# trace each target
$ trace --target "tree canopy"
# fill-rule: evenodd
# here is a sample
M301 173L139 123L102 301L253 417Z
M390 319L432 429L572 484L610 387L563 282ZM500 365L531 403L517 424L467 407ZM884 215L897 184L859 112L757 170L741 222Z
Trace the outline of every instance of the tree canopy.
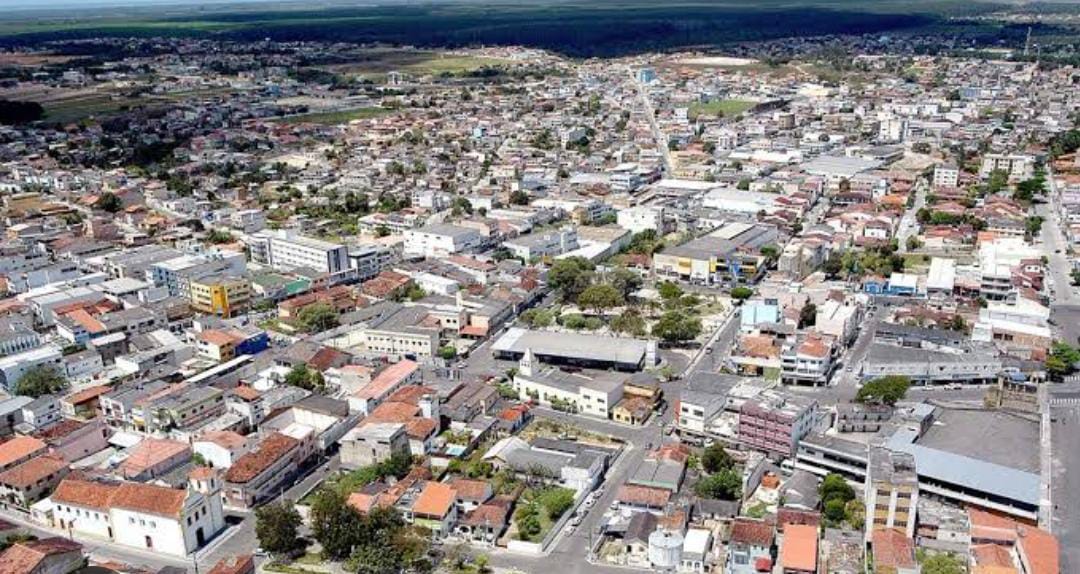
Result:
M701 461L702 466L708 473L715 473L731 469L734 465L734 461L723 446L719 443L714 443L706 448L702 456Z
M552 288L561 292L564 301L573 302L591 285L594 275L594 264L581 257L571 257L555 261L548 273L548 283Z
M733 469L727 469L714 474L709 475L700 479L695 486L695 493L702 498L730 500L736 500L742 493L742 478L739 472Z
M256 510L256 534L261 548L276 556L287 556L301 551L306 545L298 533L302 520L292 503L280 502L264 505Z
M888 375L865 383L859 390L855 398L856 402L884 404L891 406L896 404L899 400L903 399L911 385L911 381L908 377L899 375Z
M608 309L620 306L624 303L623 296L616 288L611 285L601 283L592 285L584 289L577 299L578 305L582 307L595 310L598 314Z
M15 394L37 398L45 395L52 394L65 390L68 386L68 381L55 367L40 365L30 369L23 374L14 387Z
M652 328L653 335L669 343L676 343L694 340L702 331L702 325L700 319L678 310L673 310L664 313Z
M305 332L310 333L315 333L331 329L338 326L339 322L338 318L338 314L332 306L326 303L316 303L302 308L297 314L296 322L298 327Z

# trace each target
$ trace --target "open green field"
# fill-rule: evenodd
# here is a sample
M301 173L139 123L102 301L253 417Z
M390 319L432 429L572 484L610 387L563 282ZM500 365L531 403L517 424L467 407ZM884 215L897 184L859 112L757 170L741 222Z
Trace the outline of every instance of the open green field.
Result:
M394 110L376 107L365 107L347 110L343 110L328 112L315 112L282 118L281 123L291 124L310 123L325 125L335 125L344 124L354 120L367 119L382 116L390 113Z
M711 117L729 117L738 115L754 107L757 103L749 101L733 99L727 99L723 100L715 100L707 102L694 102L689 108L688 113L692 120L702 116Z
M99 118L118 113L138 104L138 101L121 98L114 99L108 95L96 95L92 96L75 98L43 103L45 114L44 120L48 122L67 123L78 122L92 117Z
M336 73L376 79L392 71L398 71L406 74L419 75L458 74L471 72L486 67L492 67L507 64L508 60L492 57L450 54L427 50L395 50L373 49L354 62L324 66L325 70Z

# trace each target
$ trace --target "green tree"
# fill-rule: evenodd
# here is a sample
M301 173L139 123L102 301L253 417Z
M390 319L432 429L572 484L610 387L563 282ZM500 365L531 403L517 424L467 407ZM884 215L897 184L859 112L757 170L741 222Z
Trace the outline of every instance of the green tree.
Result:
M292 386L315 392L322 392L325 388L325 380L321 372L314 370L308 368L307 364L303 363L298 363L286 374L285 381L286 384Z
M555 261L548 273L548 283L550 287L560 292L564 301L571 302L576 301L581 294L587 289L592 282L594 275L594 265L586 259L579 257L571 257Z
M1045 366L1048 373L1053 379L1058 379L1075 371L1075 366L1080 360L1080 351L1068 344L1062 341L1057 341L1052 345L1050 353L1045 362Z
M297 324L302 331L309 333L315 333L328 330L338 326L338 313L330 304L324 303L316 303L302 308L297 314Z
M668 300L677 299L681 297L683 293L682 289L677 285L669 281L665 281L658 284L657 287L658 292L664 300Z
M227 231L218 229L214 229L209 232L206 238L207 241L212 244L220 244L229 243L234 240L233 236Z
M509 200L510 204L515 205L529 205L529 197L527 193L521 190L515 190L509 195Z
M728 470L734 467L734 461L723 446L719 443L714 443L706 448L701 457L701 464L705 471L711 473L715 473Z
M824 504L832 500L837 500L840 502L841 514L841 519L843 516L843 510L844 506L847 502L855 499L855 492L851 485L847 483L843 476L835 473L829 473L823 480L819 486L819 495Z
M111 192L104 192L100 197L97 203L98 207L106 212L113 213L119 212L123 207L123 203L119 196Z
M738 499L741 494L742 488L742 477L735 469L729 469L701 478L695 486L695 493L702 498L714 499L733 500Z
M799 324L799 328L804 328L814 326L816 322L817 309L815 304L807 302L800 311Z
M56 368L45 365L40 365L27 370L18 380L14 388L15 394L36 398L46 395L58 393L68 388L68 381Z
M753 290L751 288L743 286L738 286L731 289L730 296L734 299L738 301L743 301L750 298L753 294Z
M362 542L363 534L360 514L352 507L346 504L345 496L337 490L323 487L317 493L311 506L309 519L313 536L322 548L322 558L329 560L343 560L349 558L354 548Z
M615 288L621 295L624 299L630 296L632 293L640 288L643 282L641 276L637 273L625 267L618 267L610 273L607 279L611 286Z
M615 287L607 284L596 284L588 286L578 297L577 300L579 306L595 310L597 314L602 314L605 310L623 305L623 297Z
M831 523L838 523L844 520L846 513L846 502L839 499L831 499L826 501L823 506L825 518Z
M911 385L911 381L908 377L899 375L887 375L865 383L856 394L855 401L862 403L874 403L894 406L899 400L903 399Z
M923 574L963 574L967 571L962 562L950 554L942 553L937 553L928 557L921 562L921 569Z
M646 323L643 317L636 310L628 309L611 320L610 327L613 331L639 337L646 335Z
M452 345L448 345L441 347L438 351L439 356L445 360L449 361L454 359L457 355L457 349Z
M299 528L302 522L301 517L292 504L285 502L266 504L256 510L256 534L260 547L267 552L276 556L288 556L302 551L306 545L299 535Z
M676 343L694 340L702 331L702 326L699 318L688 315L681 311L666 311L652 328L652 334L669 343Z

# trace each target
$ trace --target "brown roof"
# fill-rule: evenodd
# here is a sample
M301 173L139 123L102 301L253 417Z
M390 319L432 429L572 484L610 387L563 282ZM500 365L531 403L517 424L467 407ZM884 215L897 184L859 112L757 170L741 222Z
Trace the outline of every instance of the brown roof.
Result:
M0 484L22 488L30 486L45 478L66 468L68 464L60 458L49 455L42 455L18 465L0 474Z
M773 525L765 521L746 518L736 518L732 525L730 540L734 543L742 543L762 547L770 547L774 539Z
M424 516L442 518L450 511L455 499L455 493L453 488L446 484L433 481L428 481L419 495L413 503L412 510L414 514Z
M506 524L509 513L509 509L506 505L493 503L489 503L481 505L468 513L461 522L466 525L477 526L501 526Z
M620 502L629 504L646 506L656 508L660 508L666 505L671 495L671 491L665 489L636 485L623 485L618 490L616 499Z
M246 401L253 401L257 399L261 396L260 392L247 385L240 385L231 390L232 394Z
M461 500L484 502L491 496L492 492L490 485L485 481L462 478L458 478L451 481L449 484L456 492L456 497Z
M232 431L206 431L196 441L210 442L230 450L234 450L245 445L247 440L244 436Z
M89 387L70 394L63 398L63 402L75 405L93 400L110 391L112 387L108 385L96 385L98 386Z
M34 437L49 443L65 437L87 425L88 423L73 419L63 419L58 423L38 432L34 433Z
M60 482L50 498L55 503L79 506L85 508L91 508L99 510L105 510L109 508L111 499L117 487L116 485L78 479L66 478Z
M234 483L245 483L255 478L273 463L287 454L299 445L299 441L291 437L278 433L274 433L264 440L255 451L243 455L229 468L224 477L226 481Z
M210 570L209 574L252 574L255 570L253 556L248 554L223 558Z
M1028 574L1060 574L1060 547L1056 536L1036 527L1024 525L1018 528L1020 537L1018 541L1019 552L1029 566Z
M112 507L146 513L172 517L179 516L183 508L187 495L185 490L132 482L125 482L120 485L115 492L111 502Z
M872 546L875 568L914 568L916 564L913 543L902 530L894 528L877 528L872 534Z
M36 438L24 436L18 436L0 445L0 467L6 467L20 460L42 451L46 448L46 444L42 441Z
M164 439L146 438L133 448L128 458L118 468L125 477L132 477L137 476L150 469L169 461L178 458L190 458L191 447L183 442ZM185 457L184 452L190 456Z
M29 574L37 570L42 561L50 555L62 554L72 552L81 552L82 548L81 544L63 538L55 537L40 540L17 542L9 548L0 554L0 574Z
M786 527L780 555L780 562L785 571L788 569L807 572L817 572L817 558L818 530L816 526L791 524Z

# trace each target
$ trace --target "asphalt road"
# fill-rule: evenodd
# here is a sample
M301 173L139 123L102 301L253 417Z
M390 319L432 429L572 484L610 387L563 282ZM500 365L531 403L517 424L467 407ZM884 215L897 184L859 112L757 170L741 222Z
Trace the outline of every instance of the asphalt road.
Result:
M1080 407L1052 407L1050 428L1051 442L1051 466L1050 489L1053 507L1050 531L1059 538L1061 553L1061 572L1080 572L1080 522L1077 518L1080 514L1080 435Z

